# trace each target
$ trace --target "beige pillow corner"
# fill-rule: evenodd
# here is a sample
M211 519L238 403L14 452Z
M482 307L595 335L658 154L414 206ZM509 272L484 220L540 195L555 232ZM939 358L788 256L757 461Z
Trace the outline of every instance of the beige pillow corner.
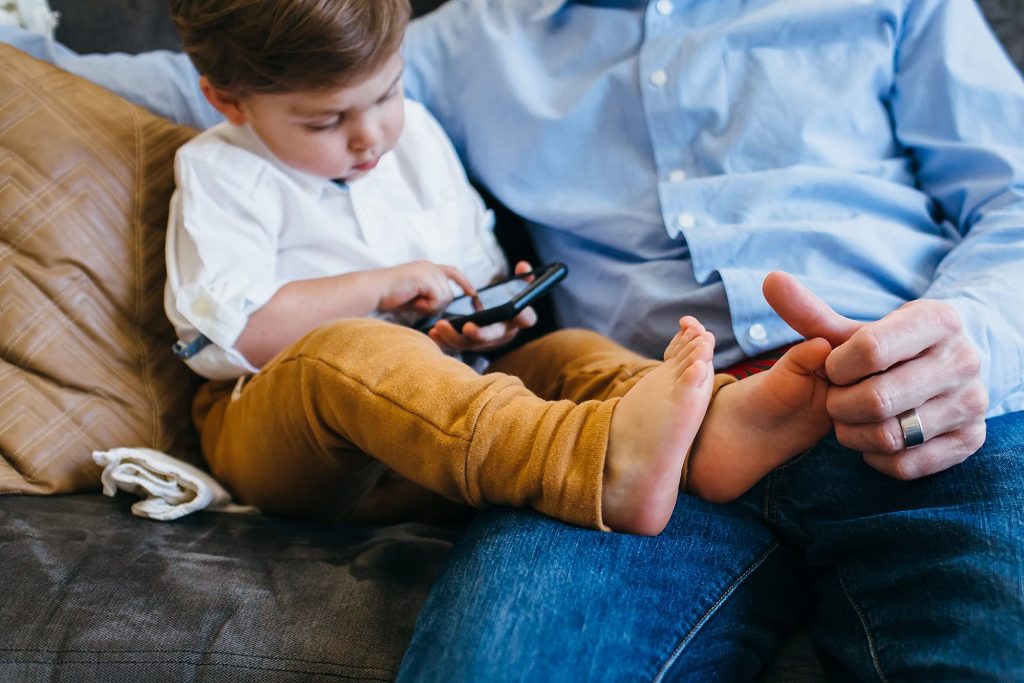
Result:
M188 415L198 380L170 351L174 333L163 315L164 245L168 201L173 190L173 152L196 132L159 118L104 89L0 43L0 253L0 493L46 494L99 489L99 472L90 453L119 446L149 446L198 463L197 439Z

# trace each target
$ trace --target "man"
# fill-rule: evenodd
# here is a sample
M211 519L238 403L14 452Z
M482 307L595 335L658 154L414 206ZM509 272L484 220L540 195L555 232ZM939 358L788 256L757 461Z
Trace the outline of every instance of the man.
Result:
M592 327L639 351L654 353L682 311L695 315L717 335L719 369L796 341L762 296L762 280L772 269L795 273L824 303L783 276L765 282L766 297L799 334L831 340L829 407L836 435L776 472L736 504L716 507L682 496L669 530L654 541L584 534L521 512L495 511L478 520L422 612L401 680L729 680L753 677L781 638L804 618L830 661L855 678L943 680L1024 676L1024 546L1018 530L1024 494L1016 463L1021 459L1024 256L1024 84L994 40L974 3L960 0L806 2L773 0L747 2L496 0L450 2L411 28L406 45L408 90L432 110L450 134L470 173L526 221L542 258L567 261L572 274L555 297L560 324Z
M891 680L1020 679L1024 674L1024 541L1017 530L1024 504L1022 392L1024 212L1024 85L968 0L687 2L668 0L454 0L412 27L406 43L407 88L440 118L474 177L527 222L541 257L569 262L572 273L556 299L560 324L589 326L648 354L669 337L680 313L695 314L717 336L717 368L792 344L787 322L803 336L824 336L835 346L827 366L835 435L772 474L736 503L716 507L682 495L669 529L654 540L584 532L523 512L492 510L474 524L421 615L403 670L404 680L727 680L753 677L785 636L805 621L829 662L850 678ZM183 63L173 62L180 88L152 83L142 102L202 123ZM110 67L45 46L58 63L110 85ZM823 302L785 275L768 278L763 299L760 284L772 269L795 273ZM140 60L115 71L122 93L138 90L124 78Z

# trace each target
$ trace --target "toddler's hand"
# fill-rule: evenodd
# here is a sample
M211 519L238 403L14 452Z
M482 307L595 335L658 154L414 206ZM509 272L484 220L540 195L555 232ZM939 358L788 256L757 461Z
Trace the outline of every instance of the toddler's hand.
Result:
M386 311L401 309L411 310L424 315L435 313L443 309L453 299L449 280L453 281L468 294L476 294L475 288L459 270L451 266L421 260L376 271L384 278L377 310Z
M507 344L515 337L519 330L531 327L537 323L537 316L532 307L527 307L511 320L480 327L473 323L465 323L462 334L457 333L448 320L440 320L429 330L429 335L442 349L460 351L485 351L499 348Z
M499 348L507 344L517 335L519 330L531 327L537 323L537 316L532 307L526 307L513 319L481 327L473 323L467 323L463 326L461 335L447 320L440 320L431 329L428 334L442 349L458 351L485 351ZM516 264L514 271L517 274L526 273L533 269L528 262L521 261Z

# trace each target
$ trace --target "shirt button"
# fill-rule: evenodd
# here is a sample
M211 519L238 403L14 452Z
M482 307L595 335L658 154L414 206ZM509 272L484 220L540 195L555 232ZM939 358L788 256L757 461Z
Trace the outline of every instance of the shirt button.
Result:
M663 69L659 69L650 74L650 80L651 84L660 88L667 84L668 80L668 74Z
M677 223L681 228L686 229L694 227L696 223L695 217L691 214L687 213L684 213L679 215L677 219Z
M768 340L768 334L766 329L761 323L755 323L748 328L748 335L750 339L756 343L762 344Z
M199 300L192 303L191 310L194 316L205 317L211 313L211 308L207 302L203 300Z
M674 7L673 3L669 0L659 0L656 4L656 8L659 13L663 15L668 15L673 11Z
M688 177L684 170L676 169L671 171L668 175L670 182L676 183L684 181Z

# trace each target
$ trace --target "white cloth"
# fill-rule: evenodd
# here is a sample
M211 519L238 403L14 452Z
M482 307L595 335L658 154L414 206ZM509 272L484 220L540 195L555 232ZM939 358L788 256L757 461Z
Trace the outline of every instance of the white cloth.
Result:
M233 504L230 495L211 475L167 454L146 448L116 448L108 451L94 451L92 455L95 462L104 468L101 477L104 495L113 496L120 490L142 497L141 501L133 504L131 510L137 516L163 521L173 520L199 510L242 513L258 513L257 508Z
M60 16L49 7L48 0L7 0L9 1L0 5L0 26L22 27L33 33L43 36L52 40Z
M373 171L343 187L281 164L248 127L224 123L205 131L179 149L175 164L177 188L171 203L166 248L168 275L164 308L180 339L189 342L202 333L215 343L187 361L192 370L209 379L230 379L257 371L234 347L250 316L288 282L397 265L421 259L456 266L478 287L507 271L507 264L493 236L494 219L468 181L446 135L420 104L406 101L405 127L395 149L383 156Z

